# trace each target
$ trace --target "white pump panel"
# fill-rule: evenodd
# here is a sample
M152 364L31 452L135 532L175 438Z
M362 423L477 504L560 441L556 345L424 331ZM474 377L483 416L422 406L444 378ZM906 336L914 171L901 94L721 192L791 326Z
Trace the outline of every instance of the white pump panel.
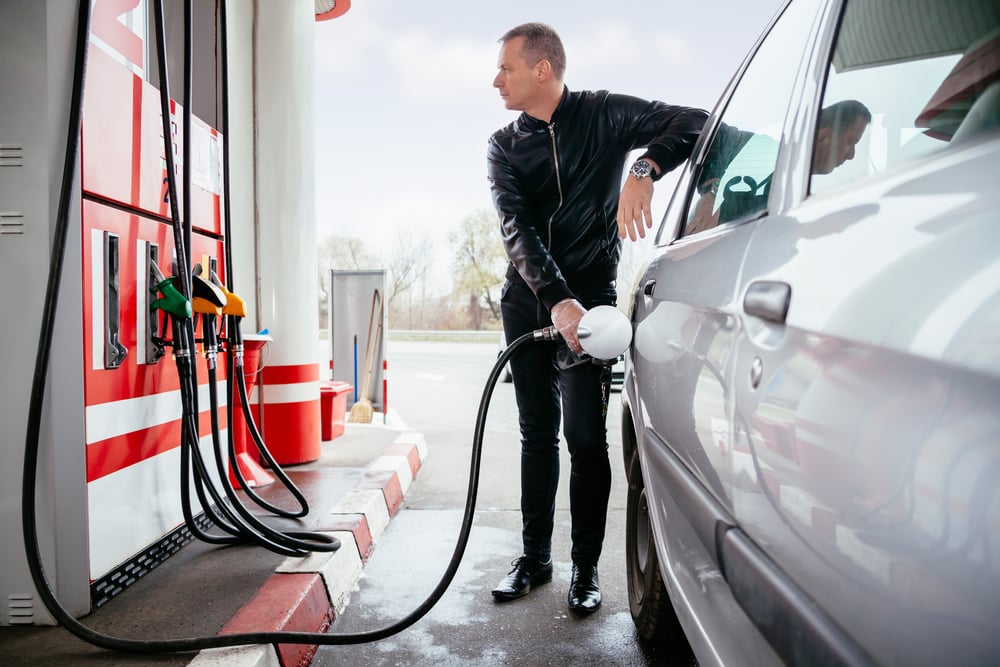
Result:
M32 585L22 537L21 506L22 477L29 399L44 302L52 239L61 182L71 96L76 17L64 1L6 0L0 3L0 286L0 310L3 320L0 372L5 387L0 407L0 567L0 625L53 623ZM83 413L82 352L80 342L80 188L76 183L69 205L69 230L51 354L41 430L37 491L38 535L48 575L66 609L78 616L90 610L87 543L87 505Z

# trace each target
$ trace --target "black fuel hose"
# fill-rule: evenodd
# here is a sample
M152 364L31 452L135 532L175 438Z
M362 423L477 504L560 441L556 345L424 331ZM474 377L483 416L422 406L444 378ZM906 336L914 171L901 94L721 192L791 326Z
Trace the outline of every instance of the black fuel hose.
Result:
M243 372L243 342L241 328L242 317L228 316L225 322L228 343L227 348L226 383L228 400L233 400L234 389L238 389L238 394L246 425L262 458L269 464L271 472L298 503L300 509L293 511L279 507L261 498L250 485L238 465L233 466L233 472L242 491L260 507L278 516L289 518L305 517L309 510L308 504L303 494L274 459L257 428L250 410ZM230 240L232 227L231 178L229 91L229 64L228 17L226 0L217 0L220 28L219 34L219 49L221 92L221 127L223 140L223 226L224 238L228 240L224 245L226 286L229 293L235 293L232 251ZM227 437L230 460L236 460L234 436L233 411L227 409Z
M194 352L196 342L193 319L172 317L174 324L174 355L178 371L182 401L182 463L192 462L196 492L206 516L226 532L244 542L249 542L286 556L305 556L314 551L333 551L340 547L339 540L329 535L302 532L286 533L270 527L250 512L236 495L227 474L220 474L219 482L225 495L220 494L210 476L200 449L197 365ZM175 272L181 279L182 294L189 302L191 298L190 269L191 223L191 179L190 164L192 113L192 0L184 0L184 111L182 120L185 139L183 143L184 214L182 219L179 212L173 152L168 146L165 151L170 209L176 252L177 268ZM154 15L162 127L163 137L170 137L170 99L164 21L163 0L154 0ZM214 543L230 543L231 539L207 534L195 524L188 494L182 493L183 515L187 526L196 537ZM221 455L217 420L213 422L212 440L217 461ZM214 400L216 383L210 382L210 392ZM188 472L182 464L182 485ZM205 494L207 489L213 503L207 502Z
M277 506L263 499L253 490L239 466L233 466L233 472L242 491L259 506L276 515L288 518L298 518L306 515L309 509L305 498L301 491L288 476L268 448L256 424L250 408L250 402L245 381L243 357L243 346L240 328L240 317L230 317L229 329L231 336L227 350L227 392L231 395L234 387L237 391L239 405L244 417L245 425L263 461L269 465L271 474L279 479L285 488L299 504L300 509L294 512ZM227 415L229 457L236 461L236 455L232 414L231 410Z
M451 584L459 567L470 537L477 499L483 439L488 409L496 383L510 357L524 346L535 341L553 339L559 334L547 329L525 334L508 346L498 358L487 380L477 414L472 446L469 482L463 519L455 547L444 574L425 601L404 618L383 628L360 633L336 634L301 632L259 632L217 636L151 640L119 638L96 631L82 623L66 610L56 596L42 561L37 530L36 488L42 414L69 220L69 208L75 174L90 17L90 0L80 0L72 94L65 158L51 252L47 285L31 390L26 435L22 484L22 525L26 556L32 579L39 596L54 619L79 639L105 649L137 653L187 652L206 649L257 644L345 645L372 642L392 636L414 624L431 610Z
M193 461L192 471L199 500L206 515L217 525L243 542L250 542L287 556L303 556L307 551L286 546L246 524L226 505L210 478L199 447L197 366L194 355L195 340L193 318L179 318L172 316L174 337L174 357L178 372L182 402L182 436L181 445L182 471L182 507L186 525L193 535L202 540L207 535L194 521L189 494L183 492L187 479L186 461ZM188 242L178 206L179 201L173 152L170 147L171 127L170 99L163 0L154 0L153 5L156 55L159 78L159 94L169 207L177 265L174 272L180 293L187 301L191 301L191 281L188 264ZM210 536L209 543L230 543L230 539ZM185 19L185 42L190 42L190 27ZM185 113L190 112L190 99L185 99ZM204 493L206 489L215 504L207 502ZM185 136L185 145L190 144L190 136ZM222 513L224 520L220 521L217 511ZM185 203L191 199L185 191Z

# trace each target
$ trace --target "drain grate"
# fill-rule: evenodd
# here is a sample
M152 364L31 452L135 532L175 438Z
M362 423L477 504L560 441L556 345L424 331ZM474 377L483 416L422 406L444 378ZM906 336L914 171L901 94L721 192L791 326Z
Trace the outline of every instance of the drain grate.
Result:
M186 526L181 526L144 550L91 584L91 597L92 609L96 610L121 593L175 554L185 545L193 540L194 536ZM196 524L204 530L209 530L214 524L202 514L196 520Z

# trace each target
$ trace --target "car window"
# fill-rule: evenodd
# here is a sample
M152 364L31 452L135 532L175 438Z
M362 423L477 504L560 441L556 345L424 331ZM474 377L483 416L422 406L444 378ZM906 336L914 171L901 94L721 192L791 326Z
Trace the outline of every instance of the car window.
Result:
M802 53L815 16L815 2L796 2L790 4L772 28L750 62L726 106L705 158L693 180L691 200L682 234L686 236L736 220L745 219L766 209L771 176L775 168L782 131L790 97L801 59L788 55Z
M852 0L846 3L828 71L814 143L810 192L817 193L879 173L899 163L940 151L948 146L1000 128L1000 4L994 0L933 0L887 3L871 0Z

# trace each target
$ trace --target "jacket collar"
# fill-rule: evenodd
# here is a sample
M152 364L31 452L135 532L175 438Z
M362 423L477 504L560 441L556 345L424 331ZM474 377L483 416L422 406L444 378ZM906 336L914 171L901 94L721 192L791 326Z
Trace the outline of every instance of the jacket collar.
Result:
M522 112L518 120L518 125L526 131L537 131L546 129L549 125L557 122L569 103L570 92L567 86L564 84L562 95L558 104L552 115L551 121L547 123L524 112Z

